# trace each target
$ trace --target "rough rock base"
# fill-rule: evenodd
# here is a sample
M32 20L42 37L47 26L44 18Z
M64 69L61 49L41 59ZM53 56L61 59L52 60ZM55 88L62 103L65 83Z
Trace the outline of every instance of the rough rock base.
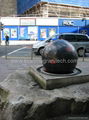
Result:
M5 89L9 91L6 101L2 108L0 107L1 112L0 113L3 116L0 116L0 120L72 120L71 115L73 118L73 120L77 120L76 117L78 117L78 120L81 120L81 116L83 120L89 120L89 116L88 118L89 112L89 83L85 83L81 84L68 86L69 87L60 88L52 90L45 90L39 87L39 86L28 73L30 71L26 71L26 70L24 71L17 71L14 73L8 76L8 78L3 81L0 85L3 89L3 90ZM2 90L0 93L1 96L2 92ZM64 117L61 117L62 116Z

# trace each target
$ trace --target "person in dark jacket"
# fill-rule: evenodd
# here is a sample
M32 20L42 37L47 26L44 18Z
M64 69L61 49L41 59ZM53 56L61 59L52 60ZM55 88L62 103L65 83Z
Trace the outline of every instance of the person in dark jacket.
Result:
M4 37L6 38L5 43L7 45L9 45L9 36L7 35Z

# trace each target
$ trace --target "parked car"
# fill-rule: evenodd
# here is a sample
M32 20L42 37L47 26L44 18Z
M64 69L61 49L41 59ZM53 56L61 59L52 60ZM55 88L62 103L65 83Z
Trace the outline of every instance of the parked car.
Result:
M72 44L75 48L78 54L78 56L83 57L81 56L85 55L86 52L89 52L89 36L85 34L77 33L64 33L60 35L59 34L59 39L64 39L72 43Z
M38 55L41 54L42 51L47 44L52 41L55 40L59 39L59 35L57 34L56 34L52 36L45 39L46 40L39 41L34 44L33 45L33 49L34 53Z
M79 57L80 55L80 57L84 55L85 55L86 52L89 52L89 36L84 34L78 33L64 33L60 34L55 34L55 35L50 37L43 41L39 41L39 42L33 45L33 49L35 53L40 54L41 54L42 51L45 45L49 43L51 41L55 40L59 40L63 39L68 41L72 43L72 44L75 48L78 54Z

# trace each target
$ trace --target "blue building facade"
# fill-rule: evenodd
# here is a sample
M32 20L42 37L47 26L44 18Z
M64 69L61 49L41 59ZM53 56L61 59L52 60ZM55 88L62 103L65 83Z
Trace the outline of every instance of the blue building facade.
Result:
M36 25L36 24L32 26L31 25L15 26L11 25L13 26L8 25L10 26L4 26L4 30L2 32L2 40L5 40L5 34L8 34L10 38L10 40L33 40L31 39L38 40L43 40L48 37L52 35L52 34L61 33L81 33L89 35L89 20L87 19L77 19L61 18L63 19L58 19L58 25L54 26L50 25L52 26L48 25Z
M74 6L85 7L89 8L89 0L17 0L17 10L18 14L22 14L23 13L30 8L31 8L35 5L41 2L46 2L59 4L70 5Z

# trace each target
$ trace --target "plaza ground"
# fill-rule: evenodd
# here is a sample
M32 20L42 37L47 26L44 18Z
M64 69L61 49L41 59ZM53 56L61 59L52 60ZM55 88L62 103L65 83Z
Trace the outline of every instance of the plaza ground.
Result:
M0 83L5 82L3 81L9 79L9 78L11 74L16 72L17 71L22 72L20 71L26 70L28 71L31 65L42 65L42 63L41 56L35 56L33 53L33 57L30 56L32 55L28 53L31 53L31 46L27 45L21 46L20 44L19 46L2 46L4 51L5 49L5 47L9 48L7 52L8 52L7 56L6 57L5 52L1 55L0 60ZM80 64L83 65L84 68L86 67L84 65L89 66L89 57L85 57L83 60L83 58L79 58L78 60L78 64L82 63ZM88 119L88 117L84 116L86 117L81 116L83 117L78 116L77 118L80 120L82 118L89 120ZM60 120L59 117L58 118L48 119L46 120ZM65 115L61 120L66 120L67 120ZM71 118L75 119L77 117L68 116ZM28 57L25 56L27 55ZM29 54L29 57L28 55ZM14 87L14 84L13 85Z
M36 43L38 41L32 41L28 40L30 41L24 40L19 41L21 40L13 40L11 41L10 39L9 44L10 45L27 45ZM3 40L1 43L1 45L5 45L5 41Z
M9 74L14 72L15 70L28 69L29 69L29 67L33 64L34 64L38 65L42 63L41 56L37 56L33 54L32 53L32 45L30 44L28 45L16 45L12 46L14 45L6 46L0 46L0 82L4 80ZM84 59L84 62L86 62L86 64L89 64L89 54L88 56L83 59L83 58L79 58L78 62L83 62Z
M4 80L9 74L15 72L13 71L20 70L29 69L29 68L32 64L36 65L40 65L42 62L41 57L39 56L34 56L31 60L31 57L25 58L27 57L12 57L14 56L10 57L9 58L8 55L6 60L5 55L4 57L0 57L0 82ZM83 62L83 59L84 58L79 58L78 62L82 62L82 63L85 62L89 67L89 59L87 56L86 59L85 57Z

